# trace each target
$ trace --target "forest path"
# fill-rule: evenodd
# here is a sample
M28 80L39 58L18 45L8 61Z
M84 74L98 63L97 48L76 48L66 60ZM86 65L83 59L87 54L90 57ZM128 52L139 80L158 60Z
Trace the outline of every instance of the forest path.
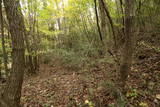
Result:
M21 102L24 107L78 107L78 105L83 105L87 100L95 102L99 102L103 104L111 104L116 102L112 95L108 94L111 92L106 88L110 88L104 84L108 83L114 85L116 82L116 75L115 68L114 64L102 63L92 66L87 67L89 68L83 67L76 69L73 67L66 67L60 63L56 60L51 62L51 64L41 64L39 72L34 76L27 77L24 81L22 92L22 97ZM144 103L149 106L146 107L160 107L154 105L159 105L158 101L160 100L160 78L159 80L160 74L160 54L157 53L143 60L141 60L134 64L132 71L128 79L127 83L131 88L127 88L129 95L136 92L133 90L137 90L135 96L137 97L133 100L128 97L128 101L136 107L142 102L146 102ZM146 84L147 80L152 86ZM150 90L155 90L151 92ZM106 107L105 105L101 107Z
M60 67L54 66L56 65L51 66L44 64L42 65L41 66L40 71L38 75L31 77L28 79L24 81L22 93L22 99L21 99L23 107L65 107L71 105L69 106L73 107L75 101L76 102L81 102L86 99L85 97L87 92L85 92L85 86L81 80L80 78L80 74L78 74L74 71L68 71L67 69Z

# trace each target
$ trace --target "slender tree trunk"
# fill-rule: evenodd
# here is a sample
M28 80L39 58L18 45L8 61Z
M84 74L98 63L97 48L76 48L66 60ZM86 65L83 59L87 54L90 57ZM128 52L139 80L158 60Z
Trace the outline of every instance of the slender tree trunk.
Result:
M2 80L2 76L1 67L2 63L0 58L0 82Z
M132 60L133 47L132 38L133 35L131 31L132 31L132 22L133 18L132 20L133 16L133 5L134 1L132 0L125 0L125 23L124 21L125 25L125 41L123 49L122 48L121 59L120 70L121 78L123 85L125 85L125 81L127 80L128 75L131 70Z
M38 50L39 52L38 47L37 45L38 45L40 41L39 28L39 24L38 26L39 21L38 20L38 15L36 18L36 28L37 28L36 32L37 30L36 35L36 50L35 63L35 70L39 69L39 57Z
M102 2L100 1L102 0L98 0L99 4L99 8L100 20L100 25L103 38L105 38L107 35L107 27L106 29L107 25L107 21L105 13Z
M12 43L12 70L9 78L5 87L4 86L4 91L0 96L0 107L20 107L21 90L22 88L23 78L25 67L25 61L24 54L25 56L24 41L24 32L23 32L25 28L24 23L23 16L22 14L20 5L19 0L4 0L4 4L7 16L7 18L9 22L9 26L11 35Z
M61 30L61 23L60 18L57 18L58 30ZM55 1L57 10L60 10L58 5L58 1L56 0Z
M99 20L97 8L97 2L98 1L94 0L95 7L95 11L96 19L97 27L100 38L100 39L103 45L103 40L101 31L99 23Z
M29 15L28 16L29 20L29 24L30 28L29 34L28 34L27 32L25 35L25 41L27 50L29 55L28 54L28 58L27 65L29 65L29 69L28 72L32 74L35 74L36 73L34 67L34 63L32 54L33 52L33 50L31 50L31 44L32 44L29 40L29 35L30 35L30 37L31 35L33 39L33 43L35 42L34 40L34 36L35 34L34 33L35 29L34 31L35 27L34 29L35 25L34 16L30 14L35 12L33 12L33 8L32 4L33 6L33 1L27 0L28 6Z
M33 8L34 14L34 18L33 16L34 23L33 27L34 31L33 29L33 35L34 33L33 39L35 43L35 47L34 52L35 55L33 56L34 68L35 72L38 68L38 33L39 33L37 25L38 24L38 20L37 11L36 12L37 8L37 1L35 0Z
M106 4L105 0L100 0L104 9L105 13L108 18L112 31L114 43L114 44L117 49L117 40L115 32L114 24L112 19L108 10L107 3Z
M86 23L84 23L85 21L84 15L81 15L81 20L83 23L82 24L84 33L85 33L89 43L90 41L91 43L88 30L88 27Z
M0 81L2 79L2 75L1 68L1 59L0 61ZM2 1L0 0L0 15L2 12ZM1 25L1 27L2 27L2 26Z
M9 29L7 29L7 38L8 40L11 40L11 35ZM9 41L9 47L12 48L12 44L11 41Z
M119 0L120 4L120 9L122 15L124 12L123 7L123 1L121 0ZM122 16L122 23L123 27L125 23L124 19L125 20L123 14ZM122 28L122 31L124 35L125 33L124 28Z
M3 17L2 8L2 0L0 0L0 15L1 27L1 31L2 41L2 45L3 57L4 65L6 74L8 74L8 65L7 67L8 59L5 45L4 29Z
M111 41L109 37L109 27L107 27L107 20L108 22L105 11L103 4L101 0L98 0L99 4L99 8L100 22L100 26L102 34L102 36L104 39L103 38L104 43L104 47L105 49L103 50L107 50L110 49L111 45Z
M100 37L101 43L101 49L99 51L99 55L104 55L105 51L104 47L105 47L103 35L104 31L102 34L101 28L99 24L99 19L97 7L97 2L98 1L94 0L95 8L95 12L97 25L98 31Z
M28 61L26 61L26 66L29 64L29 73L30 73L34 74L35 72L34 71L34 67L31 54L32 52L30 48L30 42L29 44L28 33L27 35L25 30L24 33L25 31L25 38L24 36L25 40L26 48L28 52L29 56L28 54ZM29 63L28 62L29 60Z

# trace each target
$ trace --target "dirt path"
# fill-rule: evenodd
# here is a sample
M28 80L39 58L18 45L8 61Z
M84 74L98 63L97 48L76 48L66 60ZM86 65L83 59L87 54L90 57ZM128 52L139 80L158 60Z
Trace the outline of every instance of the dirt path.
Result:
M47 65L42 65L40 69L40 74L39 74L36 76L26 80L24 83L22 93L22 103L24 107L64 107L73 105L71 106L75 105L70 103L78 102L82 102L80 101L85 98L85 90L82 83L79 77L79 74L75 74L77 73L71 71L67 71L66 69L51 67Z
M118 88L114 86L118 82L116 81L117 75L115 68L112 64L104 63L87 68L83 67L78 70L74 69L69 69L60 64L55 64L56 61L53 60L54 64L42 64L38 74L35 76L28 77L24 82L22 92L22 98L21 100L23 107L86 107L88 106L83 106L87 100L92 101L97 106L94 107L105 107L111 104L116 104L116 100L113 94L113 89ZM160 99L159 94L160 96L160 81L159 76L160 78L159 61L159 54L158 57L150 57L153 59L147 59L135 64L132 69L132 71L128 78L127 85L129 86L126 90L127 92L125 96L128 101L129 107L140 107L139 104L145 104L145 107L159 107L160 103L159 104ZM154 61L154 66L152 65ZM122 87L117 87L120 88Z

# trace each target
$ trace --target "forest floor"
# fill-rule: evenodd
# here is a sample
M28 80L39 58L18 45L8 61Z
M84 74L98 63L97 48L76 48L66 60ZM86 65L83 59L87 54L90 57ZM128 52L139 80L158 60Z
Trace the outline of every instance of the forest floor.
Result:
M25 80L23 87L22 96L22 103L24 106L25 107L65 107L67 106L72 107L80 105L83 105L85 101L89 101L90 97L89 87L92 88L96 86L94 85L98 85L100 80L104 79L102 72L99 72L99 70L95 68L90 72L84 72L75 70L62 66L56 66L58 65L54 63L54 65L50 64L51 65L45 64L41 65L40 71L39 74L34 77L28 78L30 79ZM92 74L89 73L93 72L92 73ZM87 77L90 76L92 77Z
M115 84L119 81L116 80L117 75L114 64L102 63L93 67L89 68L74 69L69 67L62 66L59 61L55 59L49 64L41 64L38 74L29 78L25 79L23 86L21 103L25 107L94 107L93 104L96 107L116 107L115 105L117 101L116 97L114 94L114 90L117 88ZM138 56L138 61L135 62L132 68L132 71L128 78L127 85L127 91L125 97L129 107L160 107L160 54L158 53L152 52L152 50L146 50Z

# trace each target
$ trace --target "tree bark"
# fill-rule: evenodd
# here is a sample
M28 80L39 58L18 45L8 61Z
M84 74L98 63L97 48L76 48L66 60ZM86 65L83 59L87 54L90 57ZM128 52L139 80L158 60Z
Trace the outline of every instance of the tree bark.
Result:
M2 76L1 67L2 63L0 58L0 82L2 80Z
M111 41L109 35L109 27L107 25L108 20L107 19L105 11L103 4L101 0L98 0L99 4L99 10L100 22L100 26L102 34L103 41L104 43L104 47L107 49L109 49L111 46L110 42L111 44Z
M28 9L29 15L28 16L29 20L29 24L30 28L29 26L30 30L28 35L28 33L25 34L25 41L28 53L29 54L28 57L27 65L29 65L29 70L27 71L31 74L36 74L34 62L33 58L34 59L32 54L35 53L33 49L30 48L32 48L31 45L35 47L36 46L35 39L35 24L36 26L35 13L34 8L36 7L33 6L34 2L33 4L34 1L27 0L28 5ZM29 41L29 34L32 38L32 42ZM32 45L33 44L35 45Z
M108 18L112 31L114 43L115 47L117 47L117 40L115 32L114 24L109 12L107 6L106 2L103 0L101 0L101 2L103 6L105 13Z
M2 44L3 58L4 63L3 61L4 65L4 66L6 74L8 74L8 65L7 67L8 59L5 45L4 29L3 17L2 8L2 0L0 0L0 14L1 28L1 32L2 42L1 40Z
M29 56L28 54L28 61L26 61L26 66L29 65L29 73L34 74L35 74L34 69L34 67L32 59L32 54L31 56L32 52L30 48L30 45L28 37L28 34L25 33L25 37L24 35L25 40L26 48L28 52ZM24 32L26 32L25 30ZM28 62L29 60L29 64Z
M4 4L7 16L7 18L9 22L9 26L11 35L12 43L12 70L9 78L7 81L6 85L3 90L4 91L0 96L0 107L20 107L21 90L22 88L23 78L25 67L25 61L24 54L25 56L24 41L24 32L23 32L25 28L24 23L23 16L22 14L20 5L19 0L4 0Z
M107 25L107 21L105 13L103 6L103 2L102 4L101 0L98 0L99 4L99 8L100 20L101 21L100 24L102 35L102 36L104 39L107 35L107 27L106 29Z
M61 30L61 22L60 18L57 18L58 30ZM57 0L55 0L57 10L60 10L59 5Z
M123 49L122 48L121 59L120 69L121 79L124 86L126 81L128 76L128 75L131 70L132 60L133 47L132 38L133 35L131 31L132 31L133 11L133 5L134 1L132 0L125 0L125 21L124 23L125 27L124 25L125 31L125 41Z
M99 23L99 20L97 8L97 2L98 1L94 0L95 7L95 11L96 19L97 27L100 39L103 45L103 40L101 31Z

